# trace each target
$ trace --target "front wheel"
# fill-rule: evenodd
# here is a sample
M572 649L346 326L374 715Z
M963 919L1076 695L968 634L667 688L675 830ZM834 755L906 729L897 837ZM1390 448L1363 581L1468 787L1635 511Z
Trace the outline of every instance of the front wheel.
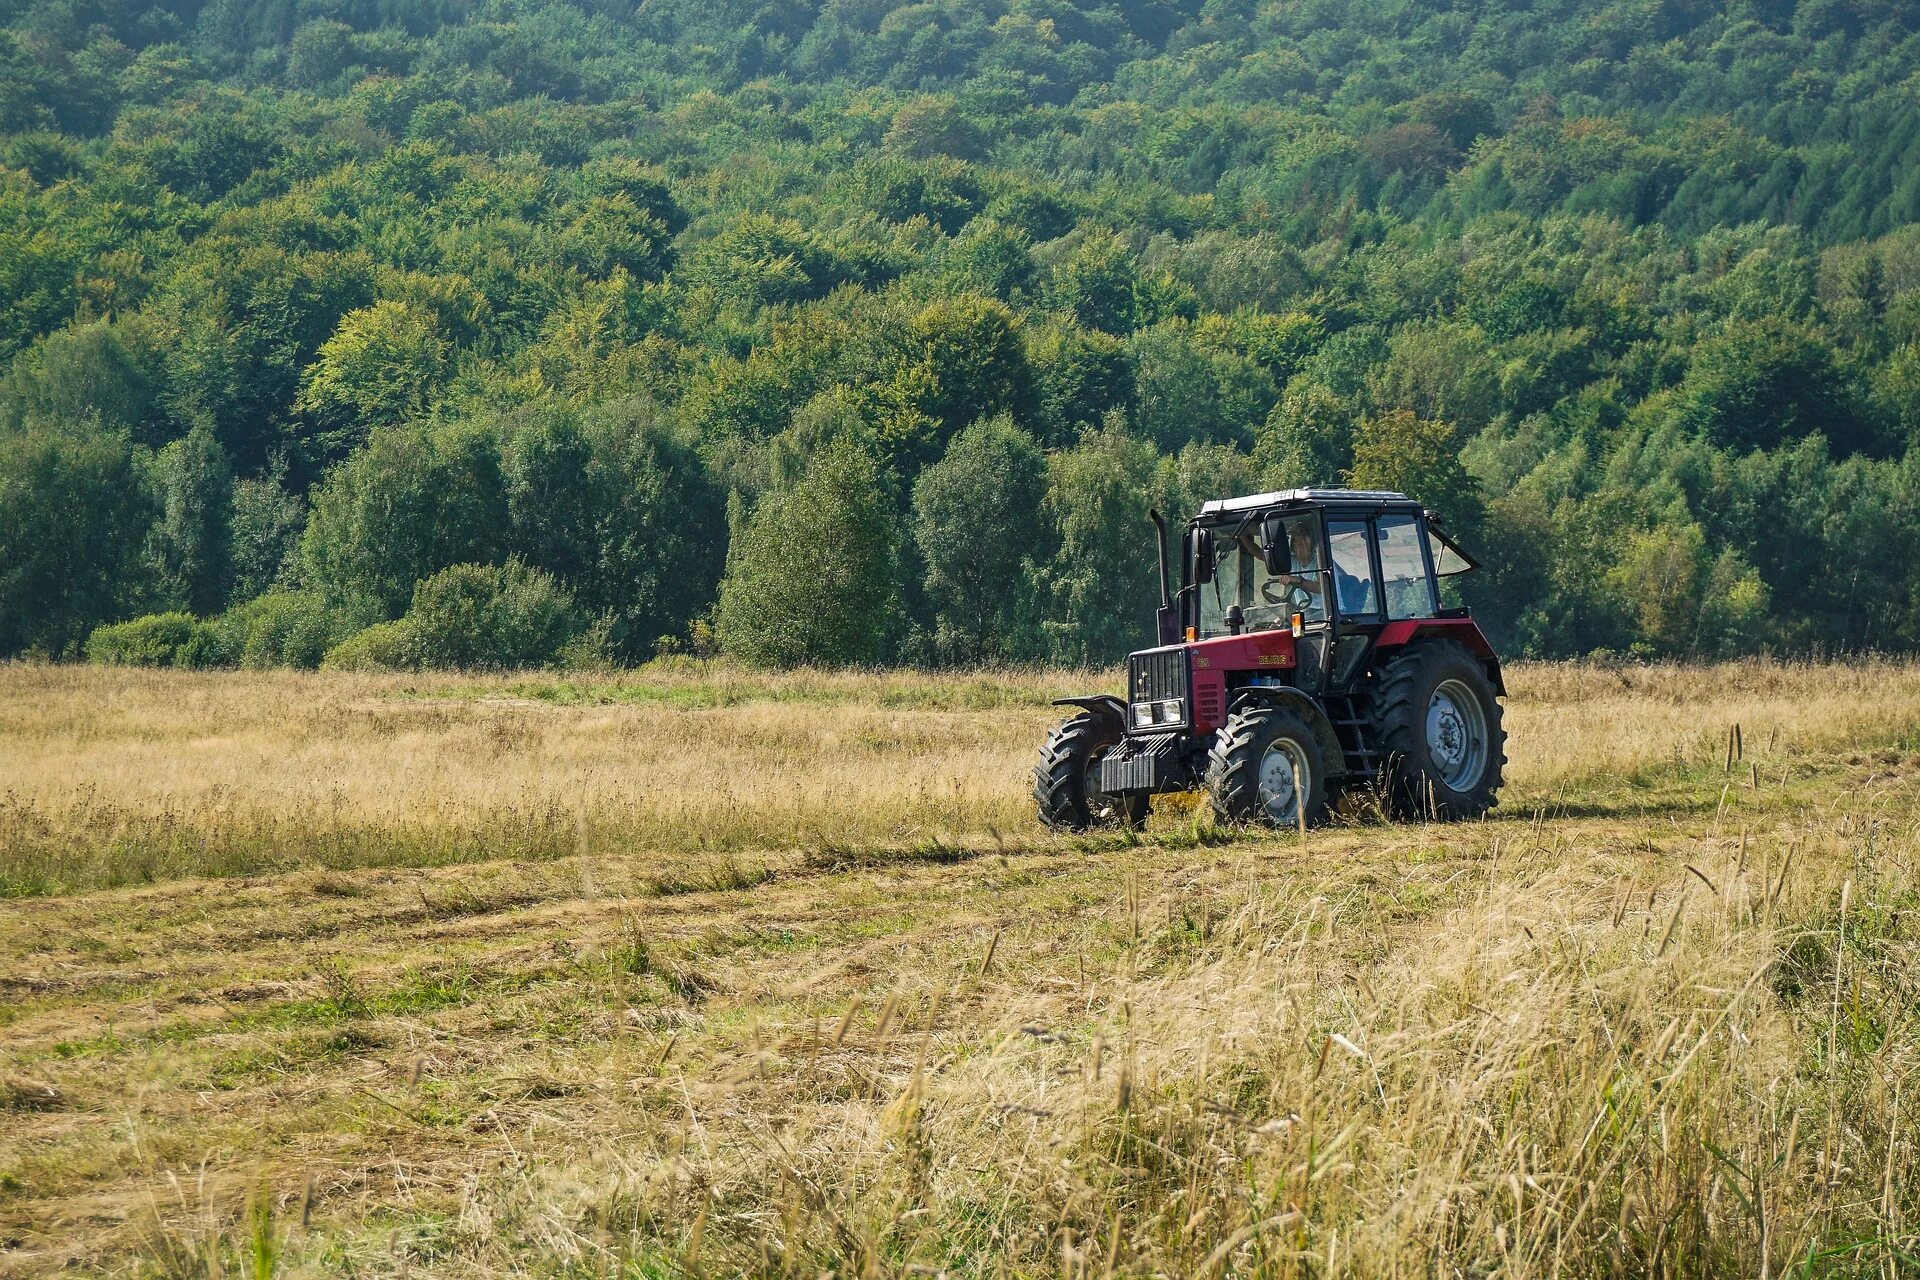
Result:
M1050 731L1034 770L1034 794L1041 822L1051 829L1078 833L1097 827L1122 827L1135 830L1144 824L1151 807L1146 794L1109 794L1098 789L1099 762L1122 738L1120 726L1111 718L1083 711Z
M1328 764L1312 727L1297 713L1275 706L1248 706L1232 715L1218 734L1209 755L1205 781L1218 817L1229 823L1262 823L1280 827L1297 826L1304 810L1306 823L1316 824L1325 819Z
M1393 815L1400 818L1462 819L1479 816L1494 807L1502 780L1505 738L1498 699L1482 663L1455 641L1416 642L1384 662L1372 700L1371 719L1386 756L1386 797Z

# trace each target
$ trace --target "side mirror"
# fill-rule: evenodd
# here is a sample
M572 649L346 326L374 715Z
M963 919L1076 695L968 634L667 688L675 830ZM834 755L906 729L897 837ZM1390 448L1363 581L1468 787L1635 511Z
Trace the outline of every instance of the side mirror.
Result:
M1189 581L1196 586L1210 582L1213 577L1214 560L1212 535L1205 529L1197 529L1191 534L1189 542L1190 564Z
M1290 575L1293 571L1290 542L1283 523L1279 517L1269 517L1262 525L1262 545L1264 566L1269 576Z

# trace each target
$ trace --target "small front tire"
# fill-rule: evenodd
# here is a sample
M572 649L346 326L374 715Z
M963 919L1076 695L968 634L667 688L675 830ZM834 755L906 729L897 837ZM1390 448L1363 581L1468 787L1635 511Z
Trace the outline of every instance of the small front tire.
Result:
M1150 811L1150 797L1140 793L1112 794L1098 790L1099 761L1122 739L1121 727L1111 718L1084 711L1050 730L1034 772L1034 794L1041 823L1053 830L1074 833L1100 827L1120 827L1134 831L1143 826Z
M1302 807L1309 826L1325 820L1328 766L1314 730L1301 716L1285 708L1255 705L1234 713L1217 735L1209 756L1205 780L1216 813L1222 821L1237 824L1261 823L1277 827L1293 827L1299 823Z

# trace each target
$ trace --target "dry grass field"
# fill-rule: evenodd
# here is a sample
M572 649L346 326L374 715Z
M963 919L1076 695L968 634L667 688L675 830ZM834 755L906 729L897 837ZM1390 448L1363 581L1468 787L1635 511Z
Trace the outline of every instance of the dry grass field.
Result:
M688 663L608 678L355 677L0 667L0 1275L703 1276L1896 1276L1920 1271L1920 665L1512 668L1508 788L1497 819L1456 826L1349 824L1298 836L1217 831L1188 806L1164 805L1142 838L1052 839L1029 816L1023 778L1055 693L1115 682L1111 675L754 675Z

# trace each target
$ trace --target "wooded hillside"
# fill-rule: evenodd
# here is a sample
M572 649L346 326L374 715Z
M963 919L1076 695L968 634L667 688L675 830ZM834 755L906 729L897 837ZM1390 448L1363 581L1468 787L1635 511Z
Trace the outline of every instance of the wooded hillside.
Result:
M1511 653L1833 651L1920 646L1920 11L1885 0L1737 3L934 0L928 3L694 0L0 0L0 652L198 665L477 666L640 658L691 646L764 662L1108 662L1150 631L1149 505L1188 514L1203 497L1317 481L1406 488L1435 508L1488 565L1467 594Z

